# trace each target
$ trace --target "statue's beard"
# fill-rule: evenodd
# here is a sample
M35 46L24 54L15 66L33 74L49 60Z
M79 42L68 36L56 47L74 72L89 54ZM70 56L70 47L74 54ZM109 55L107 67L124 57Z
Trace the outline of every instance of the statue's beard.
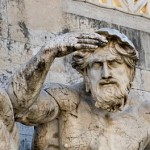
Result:
M99 108L112 112L114 112L118 110L122 110L122 109L126 103L128 92L129 94L129 86L126 85L128 84L120 84L113 80L108 82L107 81L101 82L94 88L91 87L91 92L94 99L96 101L95 104L96 107ZM103 84L106 83L108 84ZM110 84L108 83L110 82Z

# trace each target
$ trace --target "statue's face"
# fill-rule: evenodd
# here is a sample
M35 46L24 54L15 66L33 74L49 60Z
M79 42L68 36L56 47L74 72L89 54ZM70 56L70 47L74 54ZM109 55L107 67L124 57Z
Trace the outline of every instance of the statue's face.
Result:
M87 69L87 73L90 83L90 89L93 97L96 102L95 105L96 107L104 109L110 111L115 111L120 109L124 106L129 90L130 78L130 74L131 68L129 68L120 56L112 53L113 49L112 47L110 52L110 47L104 47L106 48L101 48L96 50L92 56L89 59L91 63L88 65Z

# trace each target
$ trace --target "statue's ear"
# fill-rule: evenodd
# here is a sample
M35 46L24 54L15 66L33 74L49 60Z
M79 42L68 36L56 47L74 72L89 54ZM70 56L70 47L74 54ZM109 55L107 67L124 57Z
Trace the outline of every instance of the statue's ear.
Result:
M87 69L85 67L83 75L84 76L84 80L85 84L86 92L90 92L90 83L89 79L87 75Z

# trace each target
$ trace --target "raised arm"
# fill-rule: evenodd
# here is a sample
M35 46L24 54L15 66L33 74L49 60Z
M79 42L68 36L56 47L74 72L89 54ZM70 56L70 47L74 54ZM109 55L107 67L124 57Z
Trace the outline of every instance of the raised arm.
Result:
M95 49L99 46L97 45L102 45L106 42L105 38L95 33L69 33L62 35L55 38L51 39L50 44L44 47L42 47L40 51L15 73L9 80L6 90L11 100L15 113L16 114L23 112L32 105L37 98L41 90L42 86L47 74L50 67L53 61L56 57L60 57L71 53L74 51L84 49Z

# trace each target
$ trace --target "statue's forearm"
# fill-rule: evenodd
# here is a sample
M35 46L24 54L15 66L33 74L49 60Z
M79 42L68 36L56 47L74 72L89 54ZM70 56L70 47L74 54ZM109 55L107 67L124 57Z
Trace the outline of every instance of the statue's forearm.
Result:
M54 48L44 48L27 63L18 70L9 80L9 81L8 85L6 89L9 96L12 102L15 112L16 114L25 110L31 105L32 105L37 98L42 87L44 81L49 70L50 66L53 61L55 57L55 54L56 52Z

